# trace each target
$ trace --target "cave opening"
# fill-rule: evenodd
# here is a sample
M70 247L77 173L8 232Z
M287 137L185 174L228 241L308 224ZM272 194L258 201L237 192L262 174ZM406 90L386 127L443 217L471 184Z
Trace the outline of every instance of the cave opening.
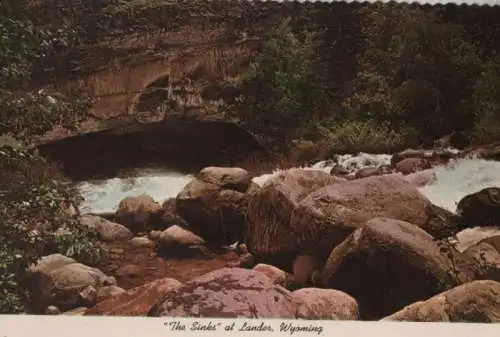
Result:
M75 181L106 179L119 176L130 169L153 167L159 167L185 173L194 173L207 166L230 166L234 165L250 156L262 154L264 150L252 135L234 123L223 122L190 120L179 118L170 118L160 122L135 125L133 130L124 131L117 129L106 130L68 138L39 146L38 149L42 155L59 164L66 175Z

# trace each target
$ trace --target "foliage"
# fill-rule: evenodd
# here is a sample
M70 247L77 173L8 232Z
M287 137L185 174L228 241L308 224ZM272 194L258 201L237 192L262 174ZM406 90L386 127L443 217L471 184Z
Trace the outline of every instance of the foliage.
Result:
M15 148L5 145L0 147L0 171L5 172L0 179L0 243L2 248L0 252L0 290L5 296L5 300L0 300L0 313L10 313L24 311L24 307L29 299L24 287L26 280L25 271L29 264L35 262L41 255L58 252L77 259L84 263L94 263L102 256L103 252L95 237L80 226L75 217L67 211L69 206L77 207L81 200L71 184L63 178L57 167L47 162L34 151L23 148Z
M33 22L25 18L19 12L6 11L5 15L0 15L0 79L0 133L12 133L21 139L26 139L35 134L41 134L51 129L54 125L73 126L82 118L92 103L90 97L81 97L83 92L76 92L70 97L66 97L54 91L44 90L29 90L28 86L34 73L49 72L53 69L45 61L77 41L76 31L67 27L54 28L46 27L36 27Z
M263 46L263 52L252 65L248 75L240 87L246 93L238 108L238 117L244 125L250 129L267 135L276 140L287 140L293 137L293 131L310 118L314 111L310 111L314 106L314 71L313 64L315 43L313 34L308 32L295 33L287 25L283 25L269 34Z
M475 122L471 136L473 141L478 142L487 142L498 141L500 137L500 55L495 55L483 65L482 72L477 81L474 87L474 112Z
M415 137L415 132L410 128L395 130L387 123L381 123L371 120L347 120L333 126L319 128L324 139L327 139L331 147L331 151L342 152L355 152L359 151L380 153L389 151L407 146L412 143Z
M491 30L471 23L471 19L460 14L455 21L451 20L453 10L427 8L392 3L357 6L327 6L302 11L299 18L287 26L279 28L264 41L262 53L254 62L248 76L241 87L242 97L238 107L233 109L244 124L258 134L289 143L290 139L328 140L334 148L358 150L362 148L394 150L403 146L415 146L449 134L464 135L478 142L497 141L499 122L499 57L484 47L499 37L481 36L481 32L492 34ZM310 32L301 36L300 31Z
M389 121L394 128L404 124L412 126L421 134L434 138L455 130L462 130L471 124L470 106L466 102L471 96L475 78L479 74L481 63L480 52L476 46L468 40L463 27L441 21L437 14L424 12L421 8L399 5L376 5L366 12L366 23L364 27L365 46L359 60L359 71L355 81L353 94L346 99L345 105L348 110L361 118L372 118L378 121Z
M2 3L0 18L0 132L2 143L0 146L0 247L0 313L13 313L24 312L29 309L29 296L26 270L29 265L45 254L59 252L76 258L85 263L95 262L101 255L102 249L92 235L79 227L74 214L68 214L67 207L78 207L80 198L70 182L64 178L57 167L23 145L30 142L31 136L42 134L57 125L74 126L85 115L91 101L88 97L78 97L79 93L64 96L53 90L37 90L30 87L33 77L53 70L49 58L74 43L75 32L65 27L40 27L24 16L19 8Z

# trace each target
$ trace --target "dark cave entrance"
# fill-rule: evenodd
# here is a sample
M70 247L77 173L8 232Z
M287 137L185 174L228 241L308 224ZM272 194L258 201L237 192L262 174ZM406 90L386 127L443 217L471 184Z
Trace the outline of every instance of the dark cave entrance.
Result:
M252 135L234 123L190 120L178 118L171 118L161 122L135 125L134 132L121 133L116 130L107 130L64 139L37 147L42 155L60 164L66 175L76 181L112 178L120 175L124 170L145 167L161 167L187 173L194 173L207 166L229 166L234 165L250 156L262 154L263 149Z

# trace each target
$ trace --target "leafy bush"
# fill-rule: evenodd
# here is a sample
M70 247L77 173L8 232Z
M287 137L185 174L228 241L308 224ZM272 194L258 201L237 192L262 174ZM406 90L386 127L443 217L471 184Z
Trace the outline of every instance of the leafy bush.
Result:
M403 148L415 142L415 132L409 128L395 130L386 123L380 123L370 120L358 121L360 120L348 120L329 128L319 127L320 130L331 147L331 151L338 152L354 152L358 151L373 152L388 152Z
M23 145L30 142L32 136L42 134L57 125L72 127L85 115L92 101L79 93L63 95L51 90L32 90L29 85L35 74L51 72L50 56L56 54L74 42L75 31L64 27L39 27L25 17L20 8L3 3L0 8L0 196L0 313L17 313L29 310L30 297L27 280L27 267L43 255L58 252L77 259L84 263L94 263L102 256L103 250L93 234L80 227L75 214L68 212L69 207L77 208L81 200L71 182L66 180L57 167Z
M314 114L312 110L314 99L313 93L314 71L313 65L315 44L314 39L314 34L306 32L297 33L293 31L285 24L269 34L263 45L263 52L252 65L248 74L240 87L245 93L237 108L237 116L242 123L252 131L272 137L275 142L290 140L297 129Z
M474 113L476 120L471 132L471 137L473 142L489 142L498 141L500 137L500 55L496 55L483 65L483 70L474 87Z
M27 149L2 146L0 150L0 169L3 173L0 179L0 284L0 313L24 312L29 306L29 295L26 290L26 268L43 255L58 252L74 258L84 263L95 264L103 255L104 251L94 235L79 225L76 214L69 214L68 206L78 207L81 199L70 183L63 178L56 166L47 162L35 152Z

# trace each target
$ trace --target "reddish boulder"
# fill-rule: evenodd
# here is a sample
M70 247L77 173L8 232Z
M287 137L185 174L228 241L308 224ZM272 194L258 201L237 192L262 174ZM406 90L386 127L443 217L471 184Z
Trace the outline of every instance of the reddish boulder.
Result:
M154 305L148 312L148 316L191 317L205 317L236 318L240 317L253 318L295 318L299 303L294 301L289 291L276 284L265 274L257 271L238 268L223 268L196 278L169 292Z
M145 316L148 311L158 299L162 297L166 293L182 285L179 281L171 278L164 278L140 286L114 296L110 297L94 306L94 307L87 311L85 315L119 316Z
M247 191L252 187L251 176L247 171L240 168L207 167L200 171L196 176L176 197L176 211L189 225L190 230L200 236L210 244L217 245L228 245L238 241L242 241L246 227L247 199Z
M424 158L420 158L418 157L416 158L407 158L400 161L395 164L395 168L400 172L406 175L427 169L431 168L431 166L428 160Z
M445 217L434 220L435 213L433 204L413 186L406 182L403 177L398 174L390 174L388 175L376 176L338 183L317 189L301 201L292 214L286 236L290 245L303 254L310 254L322 261L329 255L333 247L340 243L351 233L356 229L363 226L369 220L375 217L381 216L409 222L428 231L433 235L438 235L441 229L438 223L443 222L443 226L448 225ZM283 249L284 235L275 238L277 231L269 229L266 237L261 240L261 245L272 243L274 250ZM431 222L433 226L428 226Z
M324 171L316 170L292 169L280 173L266 182L258 191L250 195L248 210L248 229L246 241L249 251L255 255L257 259L290 270L296 248L295 239L291 231L290 220L292 213L307 195L319 188L339 182L341 179L330 175Z
M131 231L136 232L146 231L153 226L154 223L158 220L162 213L162 208L160 204L154 201L152 197L144 195L133 197L128 197L124 199L119 203L115 218L116 222L123 225L131 230Z
M321 285L340 290L349 294L358 300L363 319L376 319L385 316L414 302L428 298L444 290L449 286L456 286L460 281L457 275L452 272L452 264L449 258L442 254L438 245L430 235L411 223L387 218L374 218L355 231L343 242L332 251L321 273Z

